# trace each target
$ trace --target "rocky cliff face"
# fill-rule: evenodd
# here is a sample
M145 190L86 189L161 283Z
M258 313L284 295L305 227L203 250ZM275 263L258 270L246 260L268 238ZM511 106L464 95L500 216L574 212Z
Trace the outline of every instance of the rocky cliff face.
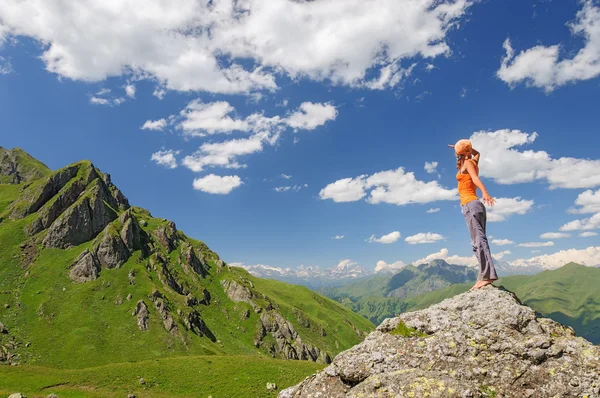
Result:
M600 398L600 348L575 335L573 330L548 319L538 317L534 311L520 302L512 293L493 287L488 287L448 299L427 309L403 314L398 317L387 319L361 343L339 354L328 368L281 392L278 398L391 397L581 397Z

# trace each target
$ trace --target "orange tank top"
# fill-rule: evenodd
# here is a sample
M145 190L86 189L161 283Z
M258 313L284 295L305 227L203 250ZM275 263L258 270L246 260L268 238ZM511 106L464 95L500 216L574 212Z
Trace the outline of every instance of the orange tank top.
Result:
M456 177L458 181L458 190L460 198L461 205L464 205L474 200L478 199L476 192L476 186L471 178L470 174L464 174L459 170ZM471 159L468 160L473 162L478 173L478 167L477 162Z

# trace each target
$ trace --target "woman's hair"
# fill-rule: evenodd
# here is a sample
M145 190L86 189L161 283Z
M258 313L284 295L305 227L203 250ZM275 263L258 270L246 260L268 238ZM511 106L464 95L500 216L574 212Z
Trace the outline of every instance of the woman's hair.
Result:
M459 155L457 155L457 169L460 171L465 161L465 155L463 154Z

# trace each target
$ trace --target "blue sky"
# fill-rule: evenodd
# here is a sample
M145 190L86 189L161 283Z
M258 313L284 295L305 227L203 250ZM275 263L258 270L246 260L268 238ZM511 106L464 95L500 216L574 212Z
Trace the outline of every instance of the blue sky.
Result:
M593 1L446 1L440 7L410 6L404 1L373 0L373 10L358 1L335 7L335 2L293 3L286 0L247 3L249 17L233 16L225 1L215 1L210 7L193 0L180 0L169 9L151 0L142 11L133 0L110 6L95 0L81 2L82 9L95 10L90 20L82 11L65 12L57 1L28 0L19 2L0 0L0 146L23 148L53 169L86 158L112 177L133 204L149 209L153 215L173 220L189 235L204 241L226 261L289 267L304 265L334 266L346 258L372 270L378 261L407 263L430 256L456 259L471 256L469 236L452 189L456 187L454 155L446 145L471 136L482 151L482 177L492 196L502 198L488 226L488 235L514 242L501 246L492 242L492 251L505 260L554 266L567 258L600 265L597 231L600 227L599 127L600 59L600 5ZM395 232L390 243L367 242ZM541 234L562 232L571 236L541 238ZM425 170L425 162L438 162L432 174ZM429 234L432 243L409 244L405 239L424 242ZM533 242L547 246L521 247Z

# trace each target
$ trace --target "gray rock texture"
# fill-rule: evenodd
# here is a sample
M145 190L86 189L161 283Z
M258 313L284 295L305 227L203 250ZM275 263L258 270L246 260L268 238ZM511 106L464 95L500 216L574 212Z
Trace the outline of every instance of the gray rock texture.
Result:
M96 256L87 249L81 253L71 268L69 275L72 280L80 283L89 281L97 279L100 268L100 265Z
M529 397L533 398L556 397L600 397L600 348L575 335L573 330L546 318L541 318L530 308L523 305L512 293L493 287L465 293L423 310L402 314L395 318L387 319L361 343L335 357L331 365L297 385L281 391L278 398L391 397Z

